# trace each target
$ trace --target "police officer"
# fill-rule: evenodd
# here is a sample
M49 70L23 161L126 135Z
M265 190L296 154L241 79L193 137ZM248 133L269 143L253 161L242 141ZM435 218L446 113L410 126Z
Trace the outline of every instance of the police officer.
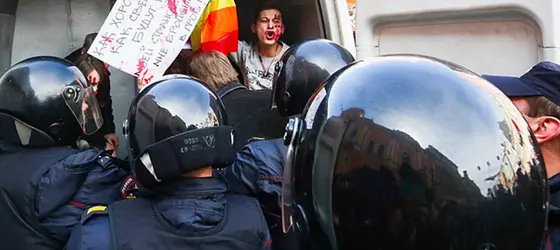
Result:
M68 239L71 228L80 221L81 213L93 205L107 204L120 199L120 185L129 171L115 166L108 153L96 149L86 150L75 149L78 137L85 134L91 134L101 127L103 123L93 90L78 69L66 60L53 57L35 57L24 60L10 68L0 79L0 166L3 172L0 176L0 222L0 242L3 249L62 249Z
M308 104L309 108L298 118L291 120L287 129L286 140L289 146L282 190L283 229L287 231L300 230L307 233L311 249L363 249L364 245L371 249L539 249L543 239L547 206L546 174L542 157L529 127L518 110L501 92L477 75L457 65L427 57L408 55L393 55L374 58L348 65L330 77Z
M333 73L348 64L354 61L353 56L341 46L331 41L323 39L312 39L291 47L283 56L276 66L276 78L273 84L272 105L283 117L297 116L302 112L307 101L318 87ZM296 234L284 234L281 229L280 210L279 203L283 169L287 149L282 138L272 140L256 141L249 144L238 154L237 159L231 166L225 170L224 174L231 189L238 193L249 195L258 198L265 212L273 241L273 249L298 249L294 244L298 242Z
M220 167L234 160L233 143L234 134L232 128L226 125L226 118L221 101L203 82L186 76L171 75L147 86L134 100L124 127L124 133L127 139L134 173L140 187L135 199L130 199L117 202L105 207L98 207L84 214L81 225L76 227L67 246L67 250L80 249L254 249L267 249L270 244L267 226L257 200L249 197L228 193L226 182L219 176L213 177L212 167Z

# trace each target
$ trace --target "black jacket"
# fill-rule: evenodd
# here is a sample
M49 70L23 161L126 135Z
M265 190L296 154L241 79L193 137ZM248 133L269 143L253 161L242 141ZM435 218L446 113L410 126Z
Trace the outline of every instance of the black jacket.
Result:
M237 82L232 82L218 89L217 92L225 107L227 116L228 124L234 128L236 132L236 151L240 150L248 143L249 139L257 137L258 138L267 139L282 138L288 118L282 116L275 110L270 110L271 98L271 90L264 90L252 91Z

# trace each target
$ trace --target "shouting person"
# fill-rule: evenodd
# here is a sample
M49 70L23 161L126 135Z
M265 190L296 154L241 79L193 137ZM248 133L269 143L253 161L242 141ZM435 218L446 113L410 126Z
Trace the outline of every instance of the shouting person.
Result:
M283 180L283 171L288 150L281 135L275 139L259 140L251 142L238 153L236 161L223 172L230 188L233 192L250 196L257 198L261 204L271 234L273 249L278 250L298 250L299 238L305 238L303 234L282 232L281 221L281 191ZM285 53L275 70L278 77L274 78L271 103L277 115L286 119L299 116L303 111L308 100L313 97L316 89L332 74L349 64L355 61L354 57L342 46L331 41L323 39L314 39L295 44ZM235 128L238 133L246 131L255 133L251 125L239 129ZM241 101L244 96L240 96L237 100L232 98L231 102L232 106ZM229 108L227 95L223 99L227 113ZM261 119L269 120L269 129L277 125L267 117ZM251 91L257 93L267 90ZM248 103L252 100L242 100ZM269 113L269 117L273 115Z
M279 61L282 55L290 47L283 42L279 40L285 29L282 18L282 14L279 6L271 2L264 1L256 9L251 29L256 36L256 42L238 41L238 51L230 54L230 58L238 65L245 80L246 85L250 90L271 89L274 75L274 67L277 61Z

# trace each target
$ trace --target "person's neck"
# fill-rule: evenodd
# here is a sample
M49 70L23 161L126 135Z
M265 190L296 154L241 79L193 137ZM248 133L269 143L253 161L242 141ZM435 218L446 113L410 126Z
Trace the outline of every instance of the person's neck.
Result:
M184 177L193 178L200 178L211 177L213 176L212 167L208 167L199 169L183 174Z
M268 57L275 57L280 50L280 49L282 46L283 45L279 42L276 43L272 45L267 45L259 44L258 49L259 49L259 53L261 56Z
M547 147L542 147L541 145L541 150L543 158L544 159L547 173L547 177L550 178L554 176L555 175L560 173L560 154L559 156L557 152L554 152L558 150L551 150Z

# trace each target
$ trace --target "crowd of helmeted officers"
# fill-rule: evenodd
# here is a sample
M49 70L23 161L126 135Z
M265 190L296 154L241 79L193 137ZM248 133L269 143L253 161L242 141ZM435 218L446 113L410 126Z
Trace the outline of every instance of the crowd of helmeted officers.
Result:
M311 39L289 46L278 39L283 31L280 10L269 6L258 10L252 27L257 42L239 42L238 52L227 55L215 50L178 56L165 75L147 84L142 80L122 127L124 138L115 135L107 65L86 53L97 34L87 35L84 46L64 59L50 56L31 57L14 65L0 77L0 166L4 171L0 178L0 243L3 249L314 249L500 250L560 249L558 185L560 169L560 65L545 61L537 64L521 77L480 75L454 63L423 55L386 55L357 60L341 45L325 39ZM125 157L115 155L122 139L128 151Z

